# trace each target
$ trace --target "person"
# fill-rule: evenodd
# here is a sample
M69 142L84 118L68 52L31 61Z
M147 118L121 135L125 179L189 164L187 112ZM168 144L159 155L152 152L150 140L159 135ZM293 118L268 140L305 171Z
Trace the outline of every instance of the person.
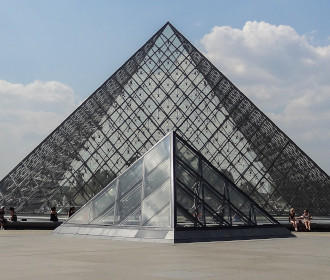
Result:
M297 230L298 232L298 226L297 221L295 215L295 209L293 208L291 208L289 212L289 220L290 222L293 226L296 232Z
M51 207L50 220L50 221L57 222L58 222L57 212L56 211L56 207Z
M4 230L5 228L6 218L4 217L5 213L5 208L6 207L2 206L0 208L0 230Z
M305 226L305 227L307 231L311 231L311 221L312 217L311 216L308 209L305 209L302 216L300 217L303 219Z
M14 207L10 207L9 209L10 213L10 221L13 222L17 222L17 215L16 215Z
M75 212L75 207L70 207L68 214L68 217L71 217Z

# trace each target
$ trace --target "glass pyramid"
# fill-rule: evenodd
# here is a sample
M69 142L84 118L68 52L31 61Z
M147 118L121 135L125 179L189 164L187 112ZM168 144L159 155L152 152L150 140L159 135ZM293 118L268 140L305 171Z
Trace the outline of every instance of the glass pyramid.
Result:
M170 136L167 136L152 149L141 158L134 163L121 175L114 180L105 188L85 205L70 219L66 222L70 224L112 225L127 226L145 226L170 227L171 225L171 185L171 153Z
M176 241L214 240L233 237L232 231L236 228L242 238L273 235L281 234L287 235L288 231L244 193L229 179L211 164L184 140L172 132L166 136L144 155L129 167L123 174L119 176L87 203L63 225L56 229L56 233L84 234L114 237L123 237ZM199 231L196 233L195 228L204 229L214 229L217 238ZM254 233L239 232L243 228L252 228ZM227 236L220 230L226 229Z
M169 23L167 23L155 34L77 109L5 177L0 182L0 201L2 205L17 207L18 212L43 213L55 205L61 212L66 212L69 205L79 207L83 205L117 176L123 173L133 162L147 151L169 131L174 130L204 155L211 164L223 172L241 189L272 214L277 215L286 214L289 207L294 207L299 211L307 207L315 215L330 215L330 177L314 162L213 65L181 34Z

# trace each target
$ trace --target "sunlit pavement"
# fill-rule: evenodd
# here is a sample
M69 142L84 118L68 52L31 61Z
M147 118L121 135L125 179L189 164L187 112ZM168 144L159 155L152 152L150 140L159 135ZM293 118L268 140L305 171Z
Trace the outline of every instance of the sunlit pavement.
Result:
M148 243L77 237L71 237L52 235L51 231L7 230L9 231L0 231L0 271L1 279L23 279L27 280L46 279L90 279L96 280L107 279L250 279L256 280L261 279L330 279L330 232L315 232L297 233L295 238L201 243L180 244L176 245Z

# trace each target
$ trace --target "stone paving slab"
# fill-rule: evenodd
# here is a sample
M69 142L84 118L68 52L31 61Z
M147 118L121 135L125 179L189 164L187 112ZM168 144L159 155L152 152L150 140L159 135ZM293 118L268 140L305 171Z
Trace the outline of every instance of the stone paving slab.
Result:
M295 238L239 241L227 241L203 243L177 244L160 244L77 237L69 237L53 235L50 231L12 231L0 231L0 271L1 279L9 280L14 279L36 280L41 279L62 279L79 280L88 279L96 280L109 279L231 279L254 279L280 280L289 279L330 279L330 233L324 232L317 232L297 233Z

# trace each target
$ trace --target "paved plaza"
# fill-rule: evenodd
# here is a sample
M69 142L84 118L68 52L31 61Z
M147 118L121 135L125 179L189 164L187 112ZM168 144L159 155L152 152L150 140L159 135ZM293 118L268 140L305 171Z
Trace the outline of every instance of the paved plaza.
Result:
M40 279L77 279L81 280L86 279L100 280L105 279L236 279L277 279L319 279L330 279L330 233L322 232L298 233L294 238L201 243L181 244L174 245L123 241L79 237L57 236L48 231L9 230L0 232L0 254L1 278L6 280L17 279L33 280Z

